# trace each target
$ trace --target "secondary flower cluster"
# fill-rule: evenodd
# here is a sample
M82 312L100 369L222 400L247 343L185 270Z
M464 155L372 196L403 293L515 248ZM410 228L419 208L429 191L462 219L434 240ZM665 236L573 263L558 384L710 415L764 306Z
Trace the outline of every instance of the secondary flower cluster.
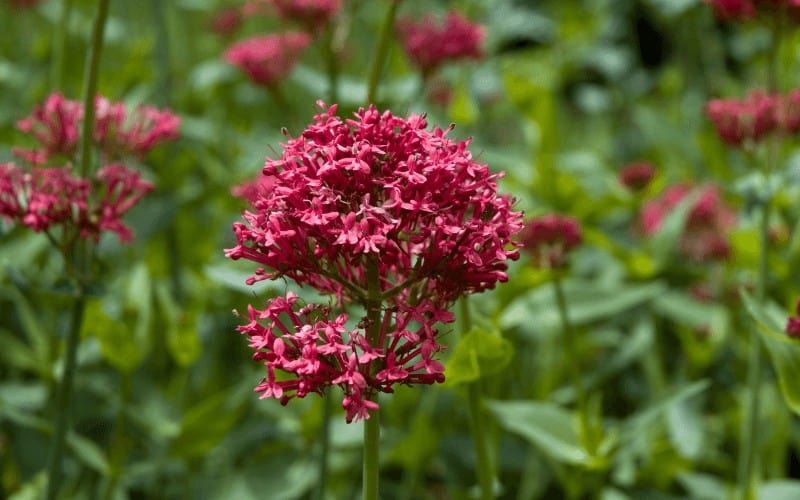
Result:
M800 300L798 300L796 307L796 316L792 317L790 316L787 320L787 324L785 330L789 337L796 338L800 338Z
M620 183L631 191L636 192L642 191L652 180L656 173L655 167L649 163L645 162L637 162L624 166L619 173L619 179Z
M176 139L179 134L180 119L169 111L146 106L138 107L131 113L124 104L111 102L98 94L94 102L96 119L93 135L93 141L103 154L105 161L116 159L128 155L142 157L159 143ZM47 164L53 156L60 156L64 159L72 159L76 151L84 112L82 103L66 99L59 92L49 95L44 104L35 108L32 115L17 122L18 129L35 139L40 146L34 149L14 148L15 155L35 165Z
M253 83L271 88L276 85L289 74L303 53L312 41L311 36L304 32L294 31L263 35L249 38L233 45L225 51L224 56L225 60L243 70Z
M543 269L560 269L566 267L568 254L582 243L581 229L577 220L572 217L555 214L548 214L543 216L532 218L525 225L520 237L523 248L531 257L534 266Z
M408 56L425 77L431 74L445 62L463 59L479 59L483 57L483 52L481 46L487 33L483 26L472 23L457 12L449 12L442 18L430 14L417 21L406 18L398 19L396 30Z
M725 259L731 254L728 234L737 221L733 211L723 200L718 188L714 185L697 188L688 184L679 184L670 187L664 191L660 197L645 204L640 215L640 226L643 233L648 236L656 234L661 228L667 216L688 196L696 191L698 196L688 213L679 242L678 249L684 255L697 262L704 262Z
M770 95L756 91L750 92L744 100L728 99L717 99L709 101L706 106L706 113L714 124L721 139L727 144L738 147L746 144L758 142L769 134L778 131L788 134L797 133L800 129L800 88L785 95Z
M751 19L756 17L759 11L777 13L784 12L795 19L800 19L800 0L705 0L706 3L712 5L718 18L727 21Z
M450 129L427 131L425 116L415 115L404 118L372 108L358 110L354 119L343 120L336 115L336 106L326 107L300 136L288 140L279 159L267 159L263 172L269 184L233 227L239 244L225 252L232 259L244 258L262 265L247 282L286 277L335 297L339 305L359 304L367 308L380 302L380 340L364 347L361 333L343 333L337 356L348 356L335 362L328 360L312 373L298 372L291 363L275 364L274 344L258 348L274 357L264 358L268 371L276 369L295 375L283 380L298 380L295 392L284 391L283 401L334 385L343 386L348 419L367 417L367 411L376 409L368 400L375 391L390 392L394 383L431 383L443 380L442 368L431 356L443 348L438 344L435 323L454 321L446 309L460 296L493 288L498 281L506 281L507 260L520 256L510 237L522 228L521 213L512 210L512 199L498 194L496 183L500 176L473 160L466 141L455 142L445 137ZM361 376L342 378L342 373L350 364ZM270 319L270 314L253 310L260 319ZM297 351L306 361L311 348ZM359 326L377 328L365 318ZM271 331L282 328L271 319ZM377 369L371 371L368 366L374 358ZM318 335L317 346L329 338ZM307 323L300 322L295 329L302 330ZM339 371L326 367L333 363Z

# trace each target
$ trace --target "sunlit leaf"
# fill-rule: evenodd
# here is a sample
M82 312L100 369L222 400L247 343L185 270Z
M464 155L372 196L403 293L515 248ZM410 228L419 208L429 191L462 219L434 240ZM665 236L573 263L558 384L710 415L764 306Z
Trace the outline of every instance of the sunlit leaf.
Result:
M484 376L492 375L501 372L509 363L513 354L513 345L498 334L479 329L474 329L459 340L452 355L446 364L446 384L456 384L474 381Z

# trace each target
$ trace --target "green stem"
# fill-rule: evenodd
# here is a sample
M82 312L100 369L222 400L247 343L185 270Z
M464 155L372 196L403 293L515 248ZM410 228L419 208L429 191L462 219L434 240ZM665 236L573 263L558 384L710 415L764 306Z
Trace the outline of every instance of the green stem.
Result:
M580 427L580 436L583 445L592 456L596 452L594 440L589 418L587 397L583 385L578 361L579 357L576 337L568 315L567 305L560 278L556 275L553 279L553 286L560 318L566 355L572 381L576 396Z
M338 88L339 68L337 58L338 51L336 45L336 24L330 22L325 29L324 42L322 45L325 57L328 80L328 94L329 104L337 103L338 99Z
M480 380L475 381L467 384L468 411L473 444L476 455L476 466L481 500L492 500L494 496L493 492L494 470L486 432L482 425L484 421ZM460 316L462 328L462 338L471 331L472 325L468 299L464 296L460 301Z
M86 296L82 285L78 283L66 338L66 346L64 367L56 398L56 409L53 440L48 461L48 479L45 498L49 500L53 500L57 497L62 477L62 464L70 414L73 383L76 367L77 348L80 340L80 332L86 304Z
M394 24L397 10L400 0L391 0L390 5L382 26L380 36L369 73L367 92L367 104L374 104L377 98L377 89L388 52L390 40L393 38Z
M751 328L750 349L748 356L747 392L748 396L747 410L742 432L742 448L739 458L738 469L739 497L744 500L753 500L757 497L756 476L756 466L759 444L758 434L759 430L760 391L761 387L763 356L757 328L754 324ZM769 277L768 261L769 253L769 221L772 195L768 177L775 167L780 143L778 138L772 137L768 147L766 163L762 167L766 186L761 205L761 216L759 222L759 244L760 248L758 270L756 285L756 300L763 305L767 297L767 285ZM773 46L770 51L767 69L767 92L771 95L778 91L778 60L783 28L783 19L786 14L782 8L773 14Z
M69 20L70 19L73 5L73 0L63 0L61 3L61 10L53 41L52 54L51 77L51 88L54 90L63 90L63 75L65 46L67 37Z
M380 415L378 411L371 413L370 418L364 420L363 495L363 500L377 500L379 496L379 453L380 431ZM370 346L379 348L381 324L381 298L380 278L376 260L372 259L367 263L366 276L368 286L366 307L367 317L367 339ZM378 367L377 361L373 360L370 365L370 377L374 377ZM376 402L378 398L376 391L371 391L368 395L368 400Z
M81 136L80 153L80 161L81 177L88 178L91 171L91 149L93 134L95 110L94 105L94 100L97 89L97 84L100 58L103 46L103 41L110 0L98 0L97 14L94 21L84 76L83 101L84 113Z
M323 402L323 414L321 426L321 446L318 467L318 482L319 486L317 492L317 500L324 500L326 495L326 488L328 473L328 459L330 451L330 423L332 411L332 400L329 394L322 398Z
M110 458L110 469L109 478L102 498L105 500L111 500L114 496L114 492L119 481L126 458L127 452L126 437L126 427L127 421L125 416L130 398L132 387L131 375L128 373L121 373L120 392L120 404L113 430L114 434L109 452Z

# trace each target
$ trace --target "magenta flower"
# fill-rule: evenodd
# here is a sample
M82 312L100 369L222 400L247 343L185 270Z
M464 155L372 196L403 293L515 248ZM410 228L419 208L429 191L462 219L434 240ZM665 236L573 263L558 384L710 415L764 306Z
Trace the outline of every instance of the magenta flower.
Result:
M48 96L43 105L35 107L32 115L17 122L17 129L33 137L40 145L39 149L29 150L18 148L13 149L14 154L33 164L44 164L51 155L59 155L72 156L76 149L80 131L79 129L83 114L82 103L65 99L62 94L57 92Z
M566 267L568 254L582 243L581 229L577 220L572 217L555 214L549 214L543 216L535 217L527 222L521 234L520 238L524 251L529 254L535 267L546 269L560 269Z
M271 0L279 16L284 19L300 24L310 30L321 29L338 13L342 6L342 0Z
M642 191L651 181L656 174L656 170L654 166L646 162L637 162L624 166L619 173L619 180L622 185L634 192Z
M759 10L770 12L782 12L797 20L800 13L800 0L703 0L707 3L713 6L716 16L723 21L730 21L751 19L757 16Z
M224 60L242 69L254 83L268 87L272 87L288 75L312 40L308 33L291 31L279 34L275 34L253 37L233 45L224 53Z
M405 18L398 20L396 29L407 55L426 77L432 73L445 62L463 59L479 59L483 57L483 52L481 46L486 35L486 29L482 26L471 22L456 12L450 12L443 18L438 18L430 14L418 21Z
M231 188L231 194L235 196L243 199L252 205L261 197L269 196L271 190L274 183L273 178L268 176L260 175L255 179L246 181Z
M730 253L729 234L736 222L735 214L722 198L719 189L714 185L702 187L698 198L690 210L679 243L679 252L697 262L704 262L725 259ZM658 199L650 201L643 207L640 218L640 227L645 235L652 236L660 230L666 217L695 188L687 184L680 184L669 187Z
M243 14L240 8L234 7L226 7L215 12L209 23L209 27L212 32L223 37L229 37L238 31L243 22Z
M778 127L778 110L781 106L782 100L780 96L771 96L761 92L753 91L743 100L729 99L715 99L708 102L706 106L706 113L715 126L719 136L727 144L738 147L748 143L754 143L759 141Z
M796 307L796 315L798 316L792 317L790 316L787 320L787 324L785 330L789 337L796 338L800 338L800 300L798 300Z
M455 320L446 309L460 296L485 290L506 279L507 261L520 255L510 237L522 227L521 213L513 211L511 198L497 194L496 180L501 177L471 158L467 141L453 142L445 136L450 130L426 130L425 116L412 115L406 119L372 108L358 110L354 119L344 120L335 115L336 105L327 108L320 102L324 110L302 134L284 144L281 158L267 160L262 173L273 181L270 190L256 199L233 228L239 244L225 252L230 259L245 258L261 265L247 282L286 277L336 297L339 305L370 303L370 268L376 273L381 305L379 341L371 346L360 331L340 332L342 340L321 335L314 336L314 348L287 338L276 348L292 345L305 362L274 364L276 346L274 340L259 347L268 358L266 385L257 390L275 396L279 383L270 378L270 368L293 374L302 380L280 386L280 393L299 397L338 384L345 389L348 420L368 417L374 392L391 392L394 383L431 383L443 381L442 366L433 357L443 347L438 345L436 323ZM263 312L251 308L251 323L239 330L251 334L262 329L255 319L269 320L274 301ZM312 328L342 328L323 318L324 325L313 323ZM273 320L268 329L291 335ZM296 333L309 325L307 319L294 324ZM310 382L295 366L314 373ZM322 348L326 357L316 366Z

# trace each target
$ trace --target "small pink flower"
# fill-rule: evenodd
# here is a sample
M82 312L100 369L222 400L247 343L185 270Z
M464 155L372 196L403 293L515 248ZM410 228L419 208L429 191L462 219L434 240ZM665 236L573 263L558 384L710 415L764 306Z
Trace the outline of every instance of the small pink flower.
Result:
M652 180L656 173L656 169L650 164L646 162L636 162L623 167L619 173L619 177L620 183L633 192L638 192L643 190Z
M215 12L209 24L210 30L217 35L224 37L228 37L236 33L241 27L243 20L243 14L240 8L232 7L226 7Z
M268 87L273 87L288 75L312 40L308 34L303 32L286 32L279 34L273 34L253 37L236 44L227 49L224 55L225 60L243 70L254 83Z
M578 221L572 217L552 214L533 218L526 223L520 237L523 249L531 256L534 266L545 269L559 269L567 266L567 257L569 253L580 245L582 241L581 230Z
M789 337L796 338L800 338L800 300L797 301L795 314L799 317L792 317L790 316L787 320L787 324L785 330Z
M484 56L481 46L487 33L483 26L472 23L457 12L450 12L443 18L438 18L430 14L418 21L405 18L398 20L396 29L407 55L426 77L432 73L445 62L463 59L480 59Z
M231 188L231 194L235 196L243 199L253 205L260 198L268 196L275 181L269 176L260 175L255 179L246 181Z
M756 143L779 126L778 111L782 103L781 96L771 96L761 92L753 91L744 100L728 99L717 99L709 101L706 106L706 113L715 126L720 137L723 141L730 145L739 147L747 143Z
M41 150L33 150L15 149L14 154L34 164L44 163L49 156L54 155L72 156L76 150L80 131L80 122L83 116L83 110L80 102L65 99L62 94L58 92L50 95L42 106L36 106L32 115L17 122L18 129L30 135L40 143Z
M315 30L322 29L340 10L342 6L342 0L272 0L272 4L281 18L298 23L310 30Z

